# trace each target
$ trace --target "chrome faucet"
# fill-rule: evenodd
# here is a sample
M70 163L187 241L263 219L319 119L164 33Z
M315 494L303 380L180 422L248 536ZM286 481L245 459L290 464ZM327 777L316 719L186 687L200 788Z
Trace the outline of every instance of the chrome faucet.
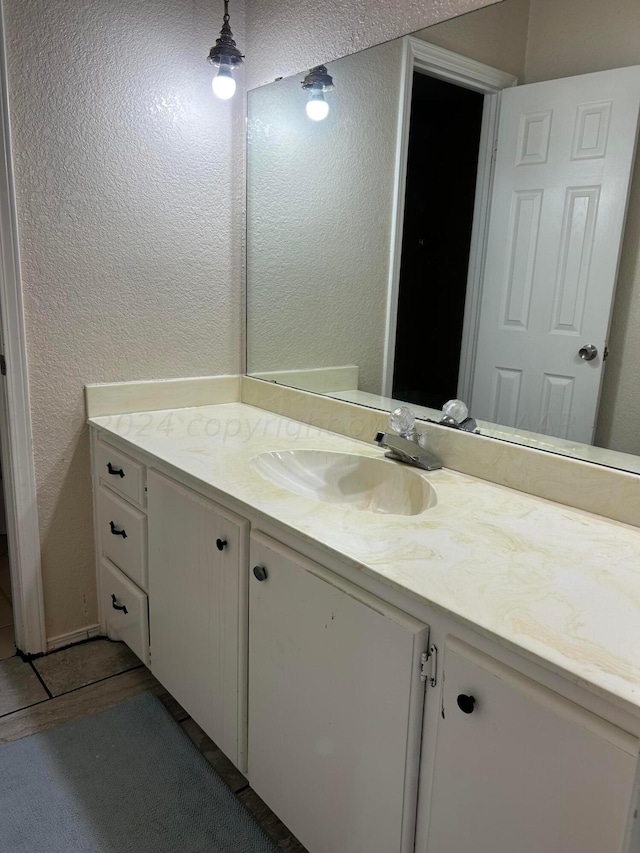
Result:
M392 412L389 419L389 424L394 433L377 433L375 440L380 447L387 448L385 456L429 471L442 468L442 464L419 444L421 436L417 433L415 425L415 417L412 411L405 407L400 407Z

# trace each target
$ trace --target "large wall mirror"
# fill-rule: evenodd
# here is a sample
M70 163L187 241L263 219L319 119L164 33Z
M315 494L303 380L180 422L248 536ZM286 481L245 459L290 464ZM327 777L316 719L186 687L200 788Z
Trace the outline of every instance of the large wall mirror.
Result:
M443 402L457 397L466 401L483 434L640 473L640 169L636 149L640 94L640 7L636 0L621 0L609 6L593 0L505 0L494 5L327 64L334 87L323 94L329 114L314 122L307 113L306 72L250 91L248 109L247 370L259 378L386 410L407 402L421 418L439 419Z

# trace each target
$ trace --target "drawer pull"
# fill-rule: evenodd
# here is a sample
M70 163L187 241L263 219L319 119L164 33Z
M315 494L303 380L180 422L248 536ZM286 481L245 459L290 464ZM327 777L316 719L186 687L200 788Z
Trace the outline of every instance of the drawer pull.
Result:
M227 543L227 541L219 538L216 541L216 545L218 550L221 551L226 547Z
M124 479L125 474L122 468L118 469L113 466L110 461L107 464L108 473L111 475L118 476Z
M118 530L115 525L113 521L110 521L110 528L112 535L118 536L122 536L123 540L127 538L127 532L123 529Z
M117 602L116 595L112 594L111 596L112 600L112 606L114 610L122 611L125 615L129 613L125 605L120 605L115 602Z

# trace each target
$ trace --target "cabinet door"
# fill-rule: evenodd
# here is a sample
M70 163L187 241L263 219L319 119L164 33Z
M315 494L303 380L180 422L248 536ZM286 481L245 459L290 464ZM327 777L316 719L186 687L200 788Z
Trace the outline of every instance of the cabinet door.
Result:
M621 853L635 775L638 745L634 737L460 641L450 638L447 642L444 663L442 710L439 714L427 849L429 853L458 853L465 850L488 853Z
M150 471L148 477L149 595L151 671L234 763L240 766L244 760L246 648L242 638L246 630L246 577L248 522L230 513L208 500L155 471ZM240 566L245 567L241 580Z
M425 689L420 677L420 655L427 647L428 627L262 535L251 534L251 564L267 572L262 583L253 573L250 579L249 646L249 777L252 786L312 853L404 853L413 849L421 718Z

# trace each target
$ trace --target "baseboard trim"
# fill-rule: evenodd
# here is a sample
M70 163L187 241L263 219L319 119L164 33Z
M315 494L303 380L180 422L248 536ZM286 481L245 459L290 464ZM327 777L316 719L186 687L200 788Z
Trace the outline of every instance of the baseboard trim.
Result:
M83 642L94 637L99 636L102 632L99 624L95 624L80 630L52 637L47 639L47 644L46 648L47 652L55 651L61 648Z

